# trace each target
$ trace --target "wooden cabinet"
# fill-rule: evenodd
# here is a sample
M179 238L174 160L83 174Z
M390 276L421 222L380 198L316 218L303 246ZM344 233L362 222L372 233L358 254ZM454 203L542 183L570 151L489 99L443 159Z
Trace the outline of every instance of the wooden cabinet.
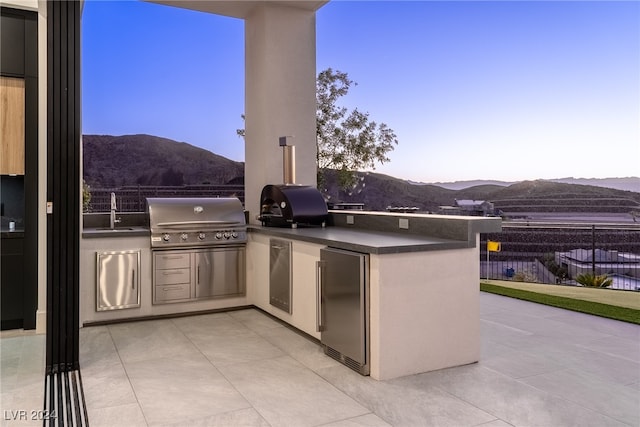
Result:
M131 251L97 252L97 269L96 310L100 311L140 307L140 250Z
M4 77L0 77L0 139L1 143L0 150L0 175L7 175L11 174L24 175L25 171L25 80L22 78Z

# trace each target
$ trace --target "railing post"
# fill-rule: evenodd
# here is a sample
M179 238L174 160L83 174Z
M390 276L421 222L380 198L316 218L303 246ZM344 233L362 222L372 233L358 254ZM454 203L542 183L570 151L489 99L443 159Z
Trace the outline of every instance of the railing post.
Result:
M596 259L595 232L595 224L593 224L592 227L592 275L595 276L596 272Z

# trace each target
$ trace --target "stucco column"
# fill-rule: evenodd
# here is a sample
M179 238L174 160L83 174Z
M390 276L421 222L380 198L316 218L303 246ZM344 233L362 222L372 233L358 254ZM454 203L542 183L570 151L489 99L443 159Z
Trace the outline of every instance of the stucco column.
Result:
M280 136L294 136L289 143L296 146L297 184L316 185L316 131L315 78L316 74L315 27L315 12L266 2L254 9L245 22L245 80L246 84L245 107L245 207L250 213L250 222L257 223L256 216L259 212L259 196L264 185L282 183L282 149L277 141Z

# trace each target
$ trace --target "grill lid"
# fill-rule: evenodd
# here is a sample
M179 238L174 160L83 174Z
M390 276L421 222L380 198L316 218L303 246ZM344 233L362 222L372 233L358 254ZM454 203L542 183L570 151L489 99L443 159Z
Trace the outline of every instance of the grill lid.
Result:
M288 226L295 227L299 224L308 225L325 225L328 215L327 205L322 195L315 187L298 185L266 185L262 191L260 200L261 210L260 221L266 226Z
M239 199L235 198L148 198L147 201L151 231L164 231L170 229L186 230L184 229L221 228L242 226L246 224L242 205Z
M149 216L152 246L196 246L216 244L239 243L246 241L246 222L242 204L238 198L147 198L147 207Z

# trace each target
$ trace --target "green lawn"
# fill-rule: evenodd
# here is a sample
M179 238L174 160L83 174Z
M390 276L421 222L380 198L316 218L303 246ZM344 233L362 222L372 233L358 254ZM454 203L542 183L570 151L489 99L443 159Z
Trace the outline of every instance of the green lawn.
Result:
M636 324L640 324L640 292L622 291L551 285L528 284L517 282L501 282L497 284L493 283L480 282L480 291L497 294L585 313Z

